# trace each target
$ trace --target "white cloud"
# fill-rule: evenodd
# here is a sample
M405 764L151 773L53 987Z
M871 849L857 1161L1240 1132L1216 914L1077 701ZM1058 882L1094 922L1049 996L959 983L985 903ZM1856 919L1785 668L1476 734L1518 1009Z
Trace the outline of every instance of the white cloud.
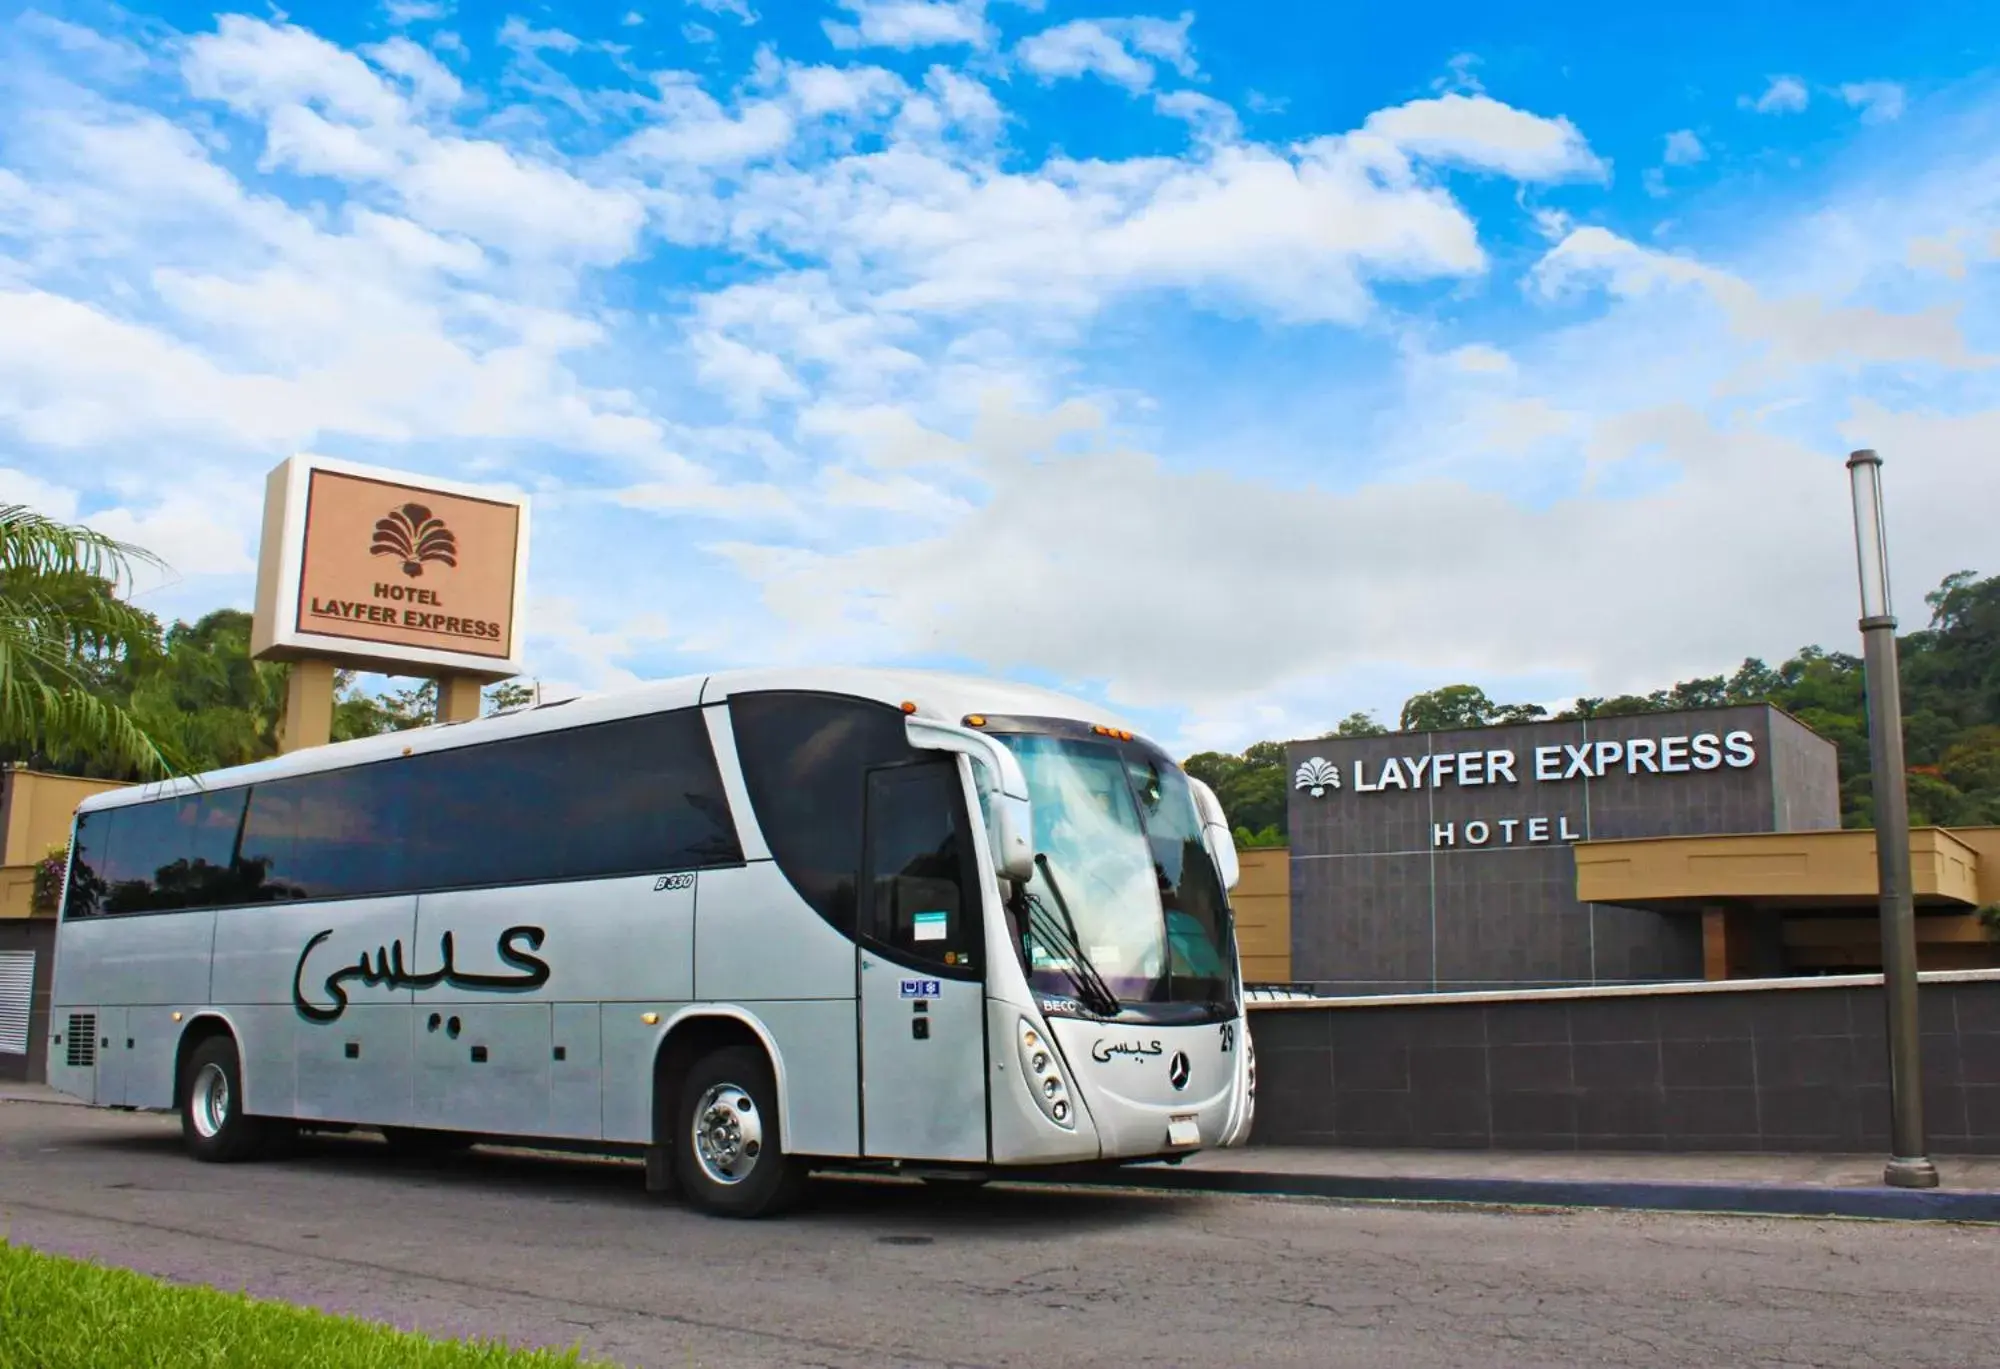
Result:
M183 68L192 92L267 121L266 164L320 174L380 181L392 187L412 215L431 228L468 234L515 257L572 259L604 265L630 254L646 211L630 190L591 185L559 166L514 151L496 142L433 134L420 125L405 98L357 56L301 29L225 15L214 33L188 42ZM373 51L385 67L408 80L420 104L456 97L456 78L405 40L392 40ZM502 39L528 52L575 43L568 35L509 20Z
M406 27L416 23L442 20L452 13L453 6L443 0L385 0L384 10L392 25L399 27Z
M620 21L622 27L636 27L644 24L645 16L637 10L628 10Z
M1255 145L1217 147L1203 160L1145 159L1124 164L1054 162L1035 173L1014 174L958 165L910 148L842 161L812 172L774 169L751 177L737 209L737 231L781 248L842 262L869 283L875 307L937 315L1019 306L1044 314L1089 313L1112 293L1168 289L1231 300L1289 319L1359 321L1372 309L1370 278L1423 279L1476 275L1486 264L1471 221L1447 193L1420 180L1404 157L1377 137L1330 137L1303 143L1285 157Z
M1963 280L1967 273L1967 259L1955 233L1939 236L1913 238L1906 249L1906 261L1912 268L1937 273L1955 281Z
M70 486L54 483L34 474L10 467L0 467L0 503L25 505L60 523L77 521L80 500L79 492Z
M909 91L902 79L886 69L872 66L789 66L785 78L787 90L802 116L815 119L828 115L849 116L866 112L880 113L899 104Z
M250 545L258 530L261 502L251 487L226 470L212 469L201 473L189 472L183 488L170 492L149 508L119 506L93 513L85 521L96 531L146 549L162 560L169 576L246 576L255 573L256 561ZM142 571L138 573L142 588L157 572Z
M1885 80L1843 84L1839 89L1840 96L1850 107L1861 109L1864 122L1874 123L1894 121L1902 116L1906 106L1906 90L1899 84Z
M735 17L741 24L748 25L755 24L759 17L746 0L686 0L687 3L711 13Z
M1601 283L1620 296L1636 298L1663 287L1696 286L1720 307L1737 337L1768 347L1774 358L1790 364L1924 362L1955 368L1987 366L1992 360L1971 354L1959 326L1955 307L1938 307L1915 313L1891 313L1869 307L1842 307L1810 294L1771 300L1742 278L1692 259L1642 248L1600 227L1576 229L1537 264L1531 279L1545 295L1553 297L1587 283Z
M498 33L498 42L519 52L530 53L546 50L573 54L582 47L582 41L566 31L558 29L538 29L516 16L509 16Z
M774 101L751 102L732 115L690 78L663 84L655 121L643 127L626 141L622 151L637 161L703 167L727 166L762 159L784 148L794 136L795 123L786 106Z
M519 257L572 257L580 261L608 266L624 259L634 251L645 210L637 197L625 189L592 186L561 169L520 155L496 142L438 137L423 144L396 177L399 191L412 214L430 228L465 234Z
M1509 375L1515 372L1514 362L1506 352L1486 344L1469 344L1458 348L1447 355L1447 359L1456 369L1470 374L1491 375Z
M805 393L780 358L720 334L704 333L693 338L697 377L704 383L722 389L739 413L755 415L773 398L796 399Z
M717 41L718 36L715 30L701 23L690 21L682 24L682 35L691 43L705 44Z
M1531 182L1605 178L1609 171L1569 119L1537 116L1484 95L1451 94L1431 99L1421 99L1370 114L1362 131L1383 139L1414 157L1498 172L1520 181Z
M1709 153L1698 136L1691 129L1682 129L1666 134L1663 161L1670 166L1688 166L1696 164L1706 159Z
M408 82L418 106L428 108L446 108L458 104L464 97L464 89L459 79L427 50L406 38L397 35L384 43L361 49L375 64Z
M1808 107L1809 93L1805 83L1795 76L1781 75L1771 77L1765 91L1755 98L1744 96L1739 98L1738 104L1764 114L1786 114L1802 112Z
M288 104L315 107L333 119L369 126L395 126L403 120L403 103L359 57L303 29L288 25L276 25L238 15L220 16L215 33L198 35L187 44L182 71L192 93L199 98L220 101L245 114L267 114Z
M962 129L989 136L997 133L1008 117L989 86L975 78L947 67L934 65L926 72L925 87L949 122Z
M151 64L147 51L129 40L109 37L94 30L29 8L12 24L16 32L40 39L61 51L65 63L74 72L96 74L109 81L124 81L146 70Z
M1033 35L1018 43L1014 54L1024 67L1047 81L1093 74L1136 93L1151 87L1156 71L1153 59L1167 62L1189 78L1198 71L1190 54L1188 35L1193 16L1185 12L1174 22L1155 18L1074 20Z
M1241 134L1241 123L1234 109L1222 101L1193 90L1178 90L1155 95L1154 108L1161 114L1186 121L1199 137L1213 141L1222 142L1235 141Z
M822 26L830 41L838 48L883 46L907 51L922 47L968 45L982 49L990 44L994 32L984 17L984 0L839 0L840 6L854 16L853 23L824 20Z
M826 473L822 493L828 503L839 507L878 510L909 516L932 523L948 523L972 513L973 505L928 483L900 474L883 477L865 475L844 467L834 467Z

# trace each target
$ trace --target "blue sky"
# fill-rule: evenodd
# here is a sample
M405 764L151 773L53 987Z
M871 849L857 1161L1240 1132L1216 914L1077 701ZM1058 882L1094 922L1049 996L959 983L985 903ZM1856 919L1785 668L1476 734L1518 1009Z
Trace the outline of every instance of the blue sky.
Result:
M1131 7L1014 0L681 0L599 7L398 1L232 11L50 3L0 17L0 494L153 546L174 569L142 599L165 616L249 603L262 473L302 450L528 489L537 503L528 661L550 690L786 660L948 665L1070 687L1187 749L1306 734L1444 682L1545 702L1661 684L1854 633L1843 455L1857 444L1884 452L1901 614L1950 570L1998 571L2000 106L1992 15L1976 4L1683 6L1671 13L1565 5Z

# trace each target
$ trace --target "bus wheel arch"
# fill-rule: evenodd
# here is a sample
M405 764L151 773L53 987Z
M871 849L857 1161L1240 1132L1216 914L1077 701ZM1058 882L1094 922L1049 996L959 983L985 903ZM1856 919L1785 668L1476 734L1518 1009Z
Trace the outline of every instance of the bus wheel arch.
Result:
M184 1146L196 1161L226 1163L258 1158L269 1153L282 1138L282 1123L245 1112L241 1044L232 1025L219 1015L204 1014L188 1024L177 1047L173 1098L181 1120Z
M714 1215L753 1217L778 1212L798 1199L805 1176L804 1162L786 1153L782 1142L786 1133L782 1075L775 1049L752 1021L734 1014L698 1013L671 1024L655 1056L653 1099L653 1138L684 1197ZM714 1122L724 1122L738 1147L729 1158L720 1159L716 1146L696 1141L699 1131L722 1137Z
M191 1082L190 1062L196 1050L205 1042L216 1037L227 1037L239 1052L239 1074L241 1044L231 1023L222 1014L204 1013L191 1018L183 1029L176 1050L172 1083L172 1106L177 1111L183 1110L187 1101L187 1090Z

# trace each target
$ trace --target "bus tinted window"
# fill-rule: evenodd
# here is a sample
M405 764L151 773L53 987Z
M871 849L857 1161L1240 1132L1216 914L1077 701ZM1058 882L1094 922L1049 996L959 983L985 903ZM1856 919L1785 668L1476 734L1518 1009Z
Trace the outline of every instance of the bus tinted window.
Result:
M231 858L246 792L238 788L88 813L79 818L77 852L71 875L69 916L206 907L232 900Z
M562 880L708 867L739 862L742 858L705 728L697 711L689 709L430 754L402 763L411 770L411 887L436 888Z
M258 783L253 787L239 857L240 901L276 901L350 897L390 893L406 888L403 859L410 820L403 760Z
M63 912L65 918L88 917L102 912L107 888L104 876L113 810L78 814L77 818Z
M913 756L904 732L903 715L893 707L855 699L807 693L764 692L733 695L729 705L746 786L775 861L799 893L819 914L849 936L854 934L867 770Z

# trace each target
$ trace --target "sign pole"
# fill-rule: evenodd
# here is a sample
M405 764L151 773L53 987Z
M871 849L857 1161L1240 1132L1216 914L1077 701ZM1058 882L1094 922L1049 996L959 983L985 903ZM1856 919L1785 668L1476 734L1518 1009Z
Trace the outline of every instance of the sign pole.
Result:
M1895 618L1892 613L1880 479L1881 460L1873 450L1853 451L1847 461L1852 486L1862 611L1859 627L1863 633L1879 887L1879 912L1887 1019L1891 1107L1891 1156L1883 1176L1889 1185L1908 1188L1938 1187L1939 1174L1928 1156L1923 1111L1913 894L1911 882L1908 813Z

